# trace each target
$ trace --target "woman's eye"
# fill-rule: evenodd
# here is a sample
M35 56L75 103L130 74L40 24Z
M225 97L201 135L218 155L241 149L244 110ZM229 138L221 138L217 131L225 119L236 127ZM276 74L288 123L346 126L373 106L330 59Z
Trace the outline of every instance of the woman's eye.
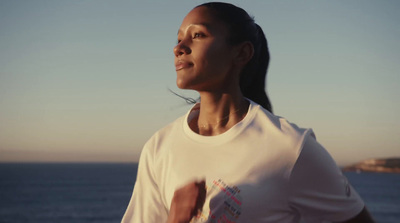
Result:
M204 34L200 33L195 33L193 36L193 38L199 38L204 37Z

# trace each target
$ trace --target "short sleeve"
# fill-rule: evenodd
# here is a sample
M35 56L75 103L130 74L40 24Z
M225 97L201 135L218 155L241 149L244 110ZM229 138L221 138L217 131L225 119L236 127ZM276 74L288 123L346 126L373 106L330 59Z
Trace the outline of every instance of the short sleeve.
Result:
M290 206L297 211L306 222L326 222L345 221L352 218L362 211L364 203L360 197L347 180L330 155L315 139L311 134L305 140L305 142L290 176Z
M155 179L155 175L153 171L153 165L154 161L153 156L151 151L151 147L148 142L142 151L139 163L137 177L135 184L133 193L129 204L121 222L124 223L153 223L166 222L168 215L167 209L165 207L162 202L160 193Z

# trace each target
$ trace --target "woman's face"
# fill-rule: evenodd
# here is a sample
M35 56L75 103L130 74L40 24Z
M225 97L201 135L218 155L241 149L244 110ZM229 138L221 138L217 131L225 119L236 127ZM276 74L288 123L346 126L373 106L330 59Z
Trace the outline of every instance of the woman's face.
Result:
M175 64L177 75L177 86L182 89L191 89L199 91L211 91L222 90L229 82L232 77L229 77L234 64L233 55L233 47L229 45L227 41L228 37L228 30L225 24L214 17L208 8L204 7L197 7L190 12L184 19L178 32L178 43L174 48L175 60Z

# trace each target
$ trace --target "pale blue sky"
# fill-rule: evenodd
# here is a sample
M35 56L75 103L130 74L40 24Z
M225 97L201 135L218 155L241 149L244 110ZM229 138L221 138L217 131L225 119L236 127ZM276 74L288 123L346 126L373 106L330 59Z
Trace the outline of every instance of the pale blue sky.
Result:
M178 90L175 83L172 48L176 42L176 33L184 16L195 6L204 1L33 1L4 1L0 2L0 161L136 161L144 143L155 131L183 114L190 108L180 99L168 92L168 87L186 96L197 97L196 93ZM318 138L340 165L372 157L400 156L400 99L400 77L399 73L400 43L400 3L396 1L355 1L247 1L230 1L248 11L262 27L269 42L271 61L268 75L267 88L274 107L274 112L303 127L312 127Z

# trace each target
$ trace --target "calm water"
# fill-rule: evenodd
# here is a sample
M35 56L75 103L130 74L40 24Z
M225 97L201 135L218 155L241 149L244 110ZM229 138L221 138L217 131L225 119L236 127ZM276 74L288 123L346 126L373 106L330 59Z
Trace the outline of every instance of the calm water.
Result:
M107 223L120 222L131 195L132 189L136 176L137 164L0 164L0 223L17 223L21 222L44 223L48 222L67 223ZM350 181L362 196L375 219L382 223L400 223L400 174L352 173L345 173Z
M120 222L122 216L129 201L136 176L137 165L129 164L0 164L0 223L7 223L29 222L36 223L95 223L93 222L105 223Z

